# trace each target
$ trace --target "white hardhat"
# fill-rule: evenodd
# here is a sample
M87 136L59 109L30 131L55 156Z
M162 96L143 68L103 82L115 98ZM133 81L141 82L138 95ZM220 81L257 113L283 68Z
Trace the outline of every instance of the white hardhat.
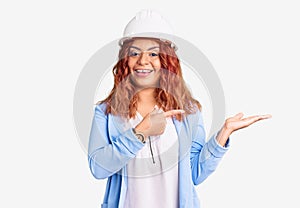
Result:
M119 41L119 45L122 46L124 41L131 38L136 37L144 37L157 38L163 41L168 41L172 43L172 47L176 50L177 50L177 48L174 42L173 33L174 35L173 29L169 23L166 20L159 12L153 10L147 9L149 10L142 10L136 14L136 15L126 26L123 33L123 37Z

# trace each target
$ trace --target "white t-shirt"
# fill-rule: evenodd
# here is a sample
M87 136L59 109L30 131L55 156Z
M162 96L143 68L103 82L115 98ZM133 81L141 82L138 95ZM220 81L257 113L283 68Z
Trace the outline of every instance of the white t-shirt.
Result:
M153 161L150 149L150 143L148 139L143 148L137 153L136 157L129 161L127 165L128 187L126 192L124 208L178 208L179 201L178 192L178 158L179 146L177 133L171 117L166 117L167 122L165 130L163 134L158 136L151 136L151 145L155 163ZM143 118L137 111L137 117L129 120L134 128Z

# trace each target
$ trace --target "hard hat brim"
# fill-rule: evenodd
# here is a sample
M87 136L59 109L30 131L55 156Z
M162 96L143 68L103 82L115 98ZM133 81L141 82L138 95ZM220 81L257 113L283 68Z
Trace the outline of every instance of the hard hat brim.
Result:
M136 38L152 38L159 39L161 41L166 42L170 42L172 48L176 51L178 49L175 43L174 42L175 37L169 34L163 33L151 32L147 32L149 33L141 33L130 35L127 36L120 39L118 43L120 47L121 46L122 47L124 42L131 39Z

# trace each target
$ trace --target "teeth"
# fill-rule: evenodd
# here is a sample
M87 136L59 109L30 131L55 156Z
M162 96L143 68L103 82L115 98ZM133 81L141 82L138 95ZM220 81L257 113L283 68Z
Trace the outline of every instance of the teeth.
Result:
M142 69L137 69L139 70L135 70L139 73L149 73L153 71L153 70L146 69L140 70Z

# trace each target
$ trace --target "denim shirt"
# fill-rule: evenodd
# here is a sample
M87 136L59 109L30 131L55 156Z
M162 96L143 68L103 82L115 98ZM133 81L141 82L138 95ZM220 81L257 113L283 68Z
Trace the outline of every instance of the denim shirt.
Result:
M103 202L101 208L121 208L124 202L127 186L126 165L137 153L144 145L135 135L131 127L122 122L121 118L111 114L105 115L106 103L96 105L89 139L88 160L91 172L96 179L107 179L106 189ZM223 148L216 140L217 132L206 142L202 114L198 109L197 113L186 115L181 122L174 117L172 117L178 136L179 142L179 156L178 160L179 174L179 208L199 208L200 204L195 187L206 179L216 168L221 159L229 147L229 138Z

